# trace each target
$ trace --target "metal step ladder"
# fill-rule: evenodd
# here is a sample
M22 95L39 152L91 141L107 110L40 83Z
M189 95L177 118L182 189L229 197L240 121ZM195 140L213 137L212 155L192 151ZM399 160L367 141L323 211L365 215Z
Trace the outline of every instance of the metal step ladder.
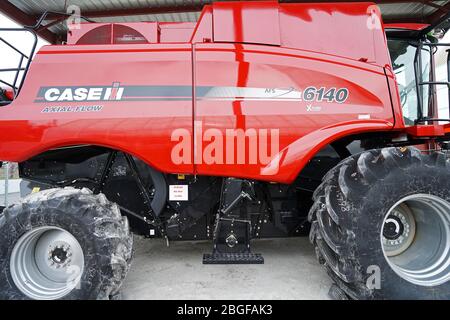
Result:
M246 204L250 201L254 201L256 197L252 182L247 180L232 178L226 178L223 183L220 204L216 217L213 242L213 253L203 255L203 264L264 264L264 259L261 254L251 253L250 242L252 231L252 225L250 216L246 209Z

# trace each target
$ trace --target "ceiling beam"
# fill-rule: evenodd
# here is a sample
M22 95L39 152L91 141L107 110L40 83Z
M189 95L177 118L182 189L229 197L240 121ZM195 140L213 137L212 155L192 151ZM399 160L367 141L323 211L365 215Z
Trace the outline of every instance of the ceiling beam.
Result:
M450 8L450 2L442 6L442 10L438 10L429 16L428 20L431 25L435 25L448 18L449 18Z
M32 16L27 15L27 14L20 10L15 6L8 1L0 1L0 12L4 13L4 14L12 19L16 22L23 26L31 26L36 24L36 19ZM37 34L42 38L51 43L57 43L57 36L53 33L48 30L40 30Z
M426 5L437 9L441 11L444 10L445 10L443 6L436 4L432 1L428 0L423 0L422 3Z

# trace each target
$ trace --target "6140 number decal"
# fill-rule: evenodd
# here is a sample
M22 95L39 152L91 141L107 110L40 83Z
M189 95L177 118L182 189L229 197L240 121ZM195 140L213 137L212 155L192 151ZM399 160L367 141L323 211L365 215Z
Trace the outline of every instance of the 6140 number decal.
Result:
M304 101L311 101L322 102L324 101L329 102L344 103L348 98L349 94L349 90L346 88L326 88L324 87L318 88L311 86L306 88L303 92L302 97Z

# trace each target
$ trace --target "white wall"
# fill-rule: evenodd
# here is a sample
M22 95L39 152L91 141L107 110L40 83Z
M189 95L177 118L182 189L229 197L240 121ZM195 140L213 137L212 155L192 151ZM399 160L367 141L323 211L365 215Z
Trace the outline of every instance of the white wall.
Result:
M19 193L20 191L20 185L21 179L11 179L9 180L8 181L8 193ZM4 195L5 193L5 180L0 180L0 195Z

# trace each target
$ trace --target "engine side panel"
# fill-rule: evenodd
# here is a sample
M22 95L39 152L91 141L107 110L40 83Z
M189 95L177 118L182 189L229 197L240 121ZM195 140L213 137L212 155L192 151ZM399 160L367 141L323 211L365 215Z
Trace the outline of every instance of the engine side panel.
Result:
M153 167L164 172L193 172L193 164L174 164L171 160L171 150L175 143L171 141L172 131L176 128L192 133L192 69L190 45L184 44L153 45L126 45L46 46L38 53L33 62L22 92L14 102L0 109L0 159L21 162L48 149L64 146L87 144L111 147L137 155Z
M386 76L383 68L344 58L330 58L325 55L305 51L258 45L240 44L196 44L195 49L195 86L196 90L195 117L195 148L197 173L204 175L235 176L290 183L294 180L307 161L327 143L341 133L345 135L362 131L390 130L393 126L394 119ZM239 144L236 137L230 145L228 138L239 131L249 133L244 144ZM215 143L219 140L221 154L211 152L211 136L215 137ZM251 152L257 153L256 161L252 157ZM267 140L263 135L267 132Z

